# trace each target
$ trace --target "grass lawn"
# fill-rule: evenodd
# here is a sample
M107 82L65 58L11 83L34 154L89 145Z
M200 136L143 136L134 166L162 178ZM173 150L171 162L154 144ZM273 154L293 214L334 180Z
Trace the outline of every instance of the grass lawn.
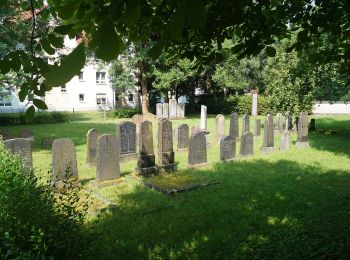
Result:
M45 172L49 170L51 159L51 150L43 150L40 143L42 137L70 137L77 147L79 177L84 188L94 190L116 206L112 212L107 212L99 215L91 214L86 225L93 230L95 240L88 256L94 259L184 258L201 259L205 258L256 259L266 258L285 259L295 258L299 259L312 258L350 259L350 117L316 117L316 128L327 130L336 130L335 134L323 133L309 133L310 148L299 150L294 147L288 152L279 152L279 136L275 136L275 153L266 156L259 152L262 142L263 135L254 139L255 156L227 163L219 163L219 147L215 141L215 115L209 115L207 128L211 131L210 140L212 145L208 152L208 166L198 169L187 169L187 152L176 152L175 156L178 166L178 172L171 174L161 174L146 181L168 188L182 187L194 184L217 182L217 185L169 196L145 187L135 178L130 178L136 166L136 161L121 164L122 178L117 184L98 187L89 181L95 178L95 168L86 166L86 133L91 128L95 128L104 133L115 133L115 124L120 120L104 119L102 113L84 113L75 115L74 120L65 124L55 124L26 126L33 130L35 137L33 160L38 172ZM173 128L184 122L191 126L200 124L199 115L182 120L173 120ZM23 126L5 127L18 134ZM153 133L155 138L157 131L157 125L153 122ZM104 206L102 202L93 206L95 209ZM293 144L297 137L293 133L291 137ZM226 134L229 123L226 116ZM252 119L250 127L254 127Z

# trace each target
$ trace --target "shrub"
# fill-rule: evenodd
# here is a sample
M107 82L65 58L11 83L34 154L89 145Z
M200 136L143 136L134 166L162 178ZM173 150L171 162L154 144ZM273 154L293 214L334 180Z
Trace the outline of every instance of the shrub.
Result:
M35 116L32 122L26 122L24 113L22 113L0 114L0 125L13 125L32 124L39 124L60 123L64 123L69 121L69 114L64 112L36 112Z
M107 115L108 117L117 118L130 118L136 114L140 114L142 112L138 109L132 108L123 108L119 109L116 109L108 112Z
M19 157L10 155L4 148L2 142L0 142L0 241L0 256L6 259L41 258L48 257L64 259L71 258L79 258L84 250L89 245L86 232L83 229L83 225L88 206L86 203L81 203L79 195L80 191L78 186L73 187L61 193L59 193L47 185L43 185L41 181L33 173L23 174L23 165Z

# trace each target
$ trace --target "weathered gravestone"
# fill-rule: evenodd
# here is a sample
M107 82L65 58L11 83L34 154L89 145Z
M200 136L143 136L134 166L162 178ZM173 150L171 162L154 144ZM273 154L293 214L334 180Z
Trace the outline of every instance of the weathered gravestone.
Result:
M136 148L137 146L136 125L134 123L127 121L121 123L116 125L116 135L119 141L120 149L119 148L120 154L120 161L123 161L136 160L137 158Z
M300 116L296 116L295 119L293 127L293 131L298 131L299 117Z
M163 106L162 110L163 112L163 118L169 118L169 104L168 103L164 103Z
M177 108L177 104L176 99L170 99L169 102L169 117L172 118L176 118L177 112L176 113Z
M191 135L189 143L188 164L189 167L195 167L205 165L207 164L207 148L205 135L202 131L197 131Z
M174 161L173 141L172 128L172 123L168 120L162 120L158 122L158 166L166 171L173 171L176 169Z
M162 118L163 116L163 104L161 103L157 103L156 106L156 114L157 118Z
M223 161L228 161L233 160L235 159L236 149L236 142L234 137L230 136L223 136L220 141L220 160Z
M261 120L259 119L255 119L255 126L253 135L256 136L260 136L261 134Z
M244 132L242 136L240 142L240 156L245 157L245 156L249 156L253 155L253 134L250 132Z
M206 128L207 130L207 106L203 105L201 105L201 115L200 128L205 130Z
M189 144L189 128L187 124L182 124L178 126L177 131L177 150L179 151L188 150Z
M181 110L181 104L177 103L176 104L176 118L181 118L182 117L181 114L182 113Z
M86 163L91 166L94 165L95 165L96 161L97 145L97 139L100 135L97 129L90 129L87 133L86 137L87 139L87 152Z
M138 165L136 169L137 173L146 176L154 173L158 170L155 164L155 157L153 143L153 138L152 123L149 121L145 121L141 123L140 132L140 143L139 154Z
M216 117L216 138L218 143L220 143L221 138L224 136L225 128L225 120L224 115L220 114L219 113Z
M27 139L21 138L15 138L17 139L12 139L4 141L4 147L12 154L18 154L18 156L22 159L25 173L28 173L33 168L32 155L32 141Z
M242 136L243 134L243 133L248 132L250 132L250 116L248 114L244 114L242 120Z
M312 131L316 131L316 122L314 118L313 117L310 121L310 125L309 130Z
M239 136L239 130L238 117L238 113L235 112L230 114L230 128L229 135L235 137L237 139Z
M9 130L7 129L4 129L0 130L0 136L1 136L3 141L5 141L13 138L13 136Z
M276 117L275 130L276 132L280 132L283 131L283 122L282 115L281 113L277 113Z
M290 136L289 132L286 132L281 135L280 148L281 151L286 151L290 149Z
M101 181L107 180L116 179L120 177L119 151L120 146L118 140L116 136L109 134L105 134L98 137L97 142L96 171L96 180Z
M142 115L137 114L132 117L132 121L136 126L136 140L137 144L139 144L140 132L140 128L141 124L144 120Z
M290 113L291 112L286 112L285 117L285 130L287 131L291 131L293 128L293 124L292 117Z
M270 114L269 113L266 117L264 127L264 134L263 145L261 149L263 153L270 153L274 151L274 129L273 116Z
M193 126L191 128L191 135L199 131L200 131L200 127L197 125Z
M299 115L298 129L297 132L297 139L296 146L299 148L309 147L308 136L308 113L306 112L301 112Z
M181 103L180 103L178 108L180 111L180 118L184 118L185 116L185 104Z
M52 149L52 182L55 183L59 182L63 182L67 180L71 177L78 177L76 150L74 145L71 139L67 138L60 138L62 139L57 139L53 142Z
M24 138L29 140L34 141L34 137L33 133L31 129L25 129L27 128L23 129L22 129L19 136L20 138Z

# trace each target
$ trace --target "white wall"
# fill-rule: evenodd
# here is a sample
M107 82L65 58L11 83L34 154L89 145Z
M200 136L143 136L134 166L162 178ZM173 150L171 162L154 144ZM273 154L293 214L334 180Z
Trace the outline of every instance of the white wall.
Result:
M331 103L328 101L315 101L313 107L313 113L316 114L350 114L350 104L347 104L343 102L339 102Z

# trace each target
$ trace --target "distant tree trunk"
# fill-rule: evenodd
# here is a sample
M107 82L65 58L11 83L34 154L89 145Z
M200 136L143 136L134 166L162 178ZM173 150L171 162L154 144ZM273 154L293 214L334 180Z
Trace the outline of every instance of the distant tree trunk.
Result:
M148 89L147 82L147 77L146 73L147 69L147 62L144 60L143 60L139 62L139 80L141 88L142 104L141 109L142 107L142 114L146 114L149 113L148 107L149 101Z

